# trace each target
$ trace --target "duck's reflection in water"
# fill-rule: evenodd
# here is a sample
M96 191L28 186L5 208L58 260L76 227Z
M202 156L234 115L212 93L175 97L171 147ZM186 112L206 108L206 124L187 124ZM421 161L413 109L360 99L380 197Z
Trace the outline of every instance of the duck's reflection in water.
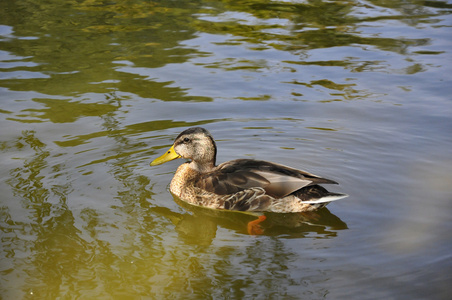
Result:
M272 213L256 214L233 211L215 210L188 204L175 197L177 203L189 212L185 213L177 213L165 207L158 207L152 208L153 211L170 219L179 235L183 239L188 243L193 244L201 244L206 245L211 243L216 236L218 227L235 231L236 233L249 234L247 227L248 223L255 220L261 215L265 215L266 219L259 224L262 230L262 235L273 236L280 236L286 238L300 238L305 237L326 238L335 237L339 230L348 229L347 224L333 214L326 207L315 212L295 213Z

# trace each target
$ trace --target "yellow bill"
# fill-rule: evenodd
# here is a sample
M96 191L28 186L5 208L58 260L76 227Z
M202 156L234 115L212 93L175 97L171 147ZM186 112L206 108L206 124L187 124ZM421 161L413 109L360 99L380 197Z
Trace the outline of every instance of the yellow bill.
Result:
M174 146L173 146L161 156L157 158L150 163L150 166L154 166L162 164L172 160L180 158L181 156L176 153L174 149Z

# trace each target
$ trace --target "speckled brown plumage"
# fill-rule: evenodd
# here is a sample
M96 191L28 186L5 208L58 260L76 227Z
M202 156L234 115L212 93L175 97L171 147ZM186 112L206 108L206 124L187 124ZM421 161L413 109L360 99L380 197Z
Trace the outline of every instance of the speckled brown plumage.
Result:
M343 194L329 192L318 184L337 184L336 182L310 173L267 161L247 159L237 159L215 166L215 162L217 149L214 140L208 131L199 127L194 127L186 130L178 136L169 151L152 162L151 165L156 165L181 157L192 160L179 166L170 185L170 191L182 200L192 204L217 209L258 212L262 211L281 212L281 213L311 211L323 207L330 202L348 196Z

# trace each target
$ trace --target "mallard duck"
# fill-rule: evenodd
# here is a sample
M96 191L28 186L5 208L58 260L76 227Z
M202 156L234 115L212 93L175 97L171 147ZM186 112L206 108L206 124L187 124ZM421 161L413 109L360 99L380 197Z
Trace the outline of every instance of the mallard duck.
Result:
M181 200L191 204L216 209L255 212L267 212L288 213L312 211L323 207L330 202L344 198L346 194L329 192L318 184L337 184L337 182L300 170L279 164L261 160L247 159L237 159L216 165L217 148L213 137L206 129L199 127L194 127L185 130L177 136L171 148L164 154L151 162L151 166L159 165L181 157L191 160L179 166L170 184L170 191ZM266 218L262 216L261 221Z

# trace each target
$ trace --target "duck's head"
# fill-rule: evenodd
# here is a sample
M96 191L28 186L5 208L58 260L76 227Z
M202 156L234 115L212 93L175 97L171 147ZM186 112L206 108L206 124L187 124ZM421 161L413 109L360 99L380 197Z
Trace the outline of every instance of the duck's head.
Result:
M174 142L172 147L164 154L150 163L151 166L159 165L178 158L192 159L191 167L205 173L215 167L217 149L213 138L209 132L205 129L200 127L193 127L188 129L187 129L178 135Z

